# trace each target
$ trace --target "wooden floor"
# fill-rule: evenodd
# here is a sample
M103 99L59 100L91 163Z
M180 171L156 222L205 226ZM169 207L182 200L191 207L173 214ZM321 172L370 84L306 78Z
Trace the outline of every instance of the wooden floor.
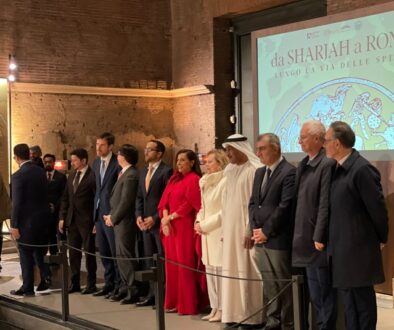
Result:
M120 306L119 303L111 302L100 297L94 297L90 295L82 295L78 293L70 294L70 313L75 316L116 329L127 329L150 330L156 328L156 315L154 310L150 307L137 308L133 305ZM3 269L0 274L0 294L17 299L13 296L9 295L10 290L19 288L21 284L20 273L20 266L15 255L4 255L2 263ZM201 316L180 316L176 314L166 314L166 329L195 330L223 329L223 325L216 323L211 323L200 320ZM59 291L52 291L51 293L28 298L19 298L18 301L23 301L61 312L61 296ZM378 308L378 330L394 330L394 309L386 308Z

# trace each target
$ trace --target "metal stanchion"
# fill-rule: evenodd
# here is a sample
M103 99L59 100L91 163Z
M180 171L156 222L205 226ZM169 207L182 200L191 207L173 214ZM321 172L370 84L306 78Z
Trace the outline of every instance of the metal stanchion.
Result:
M304 298L305 300L303 287L305 284L303 275L292 275L293 282L292 286L293 300L294 326L294 330L307 330L307 321L305 317L305 305Z
M164 275L164 263L163 261L158 254L154 254L154 258L156 266L156 273L157 277L156 284L156 318L157 322L158 330L165 330L165 324L164 301L164 281L163 283Z
M44 257L44 261L51 264L55 263L61 266L62 280L62 320L66 322L69 320L69 305L68 282L68 267L67 250L66 241L60 240L59 243L60 247L58 255L49 255Z
M62 282L62 320L64 321L68 321L69 317L69 304L68 283L68 269L67 250L67 246L65 245L66 241L60 241L60 253L59 253L61 260Z

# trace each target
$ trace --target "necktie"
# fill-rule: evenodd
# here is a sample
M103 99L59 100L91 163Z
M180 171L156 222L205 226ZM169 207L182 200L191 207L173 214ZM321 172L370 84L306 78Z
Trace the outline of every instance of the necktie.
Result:
M272 171L267 167L263 180L261 187L261 196L264 196L265 193L267 188L269 179Z
M153 166L149 165L148 171L146 176L145 183L146 191L148 191L153 171Z
M74 179L73 185L73 189L74 193L75 193L79 185L80 178L81 172L82 171L77 171L77 173Z
M105 160L102 160L100 170L100 180L102 185L102 183L104 178L105 172L105 166L106 168Z
M48 172L48 177L47 178L49 182L51 181L52 177L52 173L50 172Z

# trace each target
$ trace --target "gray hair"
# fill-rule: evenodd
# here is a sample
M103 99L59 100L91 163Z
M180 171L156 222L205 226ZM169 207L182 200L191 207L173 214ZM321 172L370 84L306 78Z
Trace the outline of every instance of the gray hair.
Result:
M326 131L325 127L320 121L316 120L313 120L306 122L303 124L308 126L308 133L312 135L317 135L322 143L324 143L325 139L325 135Z
M281 152L281 145L279 137L276 134L272 133L266 133L259 135L257 141L261 141L263 138L268 137L268 141L270 145L274 146L277 148L279 155Z

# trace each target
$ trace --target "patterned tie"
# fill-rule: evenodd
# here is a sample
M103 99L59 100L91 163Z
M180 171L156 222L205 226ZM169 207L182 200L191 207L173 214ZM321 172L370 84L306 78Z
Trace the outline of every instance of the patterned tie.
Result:
M151 180L152 175L154 167L151 165L149 165L148 171L146 176L145 183L146 191L148 191L150 182Z
M81 171L77 171L77 173L74 179L73 186L73 192L75 193L79 185L79 184L80 179Z
M102 160L101 164L100 173L100 181L102 185L103 181L105 173L106 163L105 165L105 160Z

